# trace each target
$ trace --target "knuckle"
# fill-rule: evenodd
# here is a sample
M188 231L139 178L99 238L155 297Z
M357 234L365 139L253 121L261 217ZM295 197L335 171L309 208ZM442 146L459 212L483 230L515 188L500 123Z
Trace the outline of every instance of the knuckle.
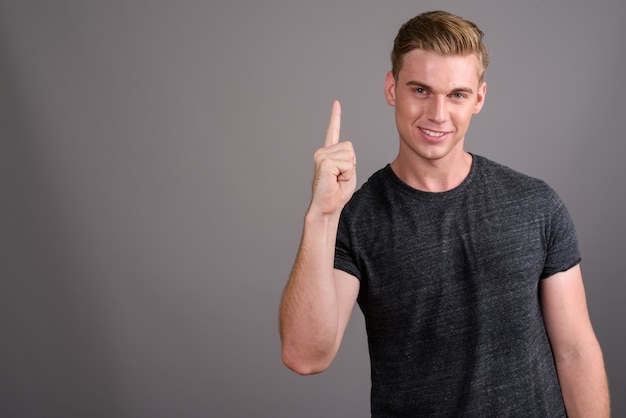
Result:
M319 161L320 160L324 157L325 153L325 149L323 148L318 148L314 153L313 157L315 161Z

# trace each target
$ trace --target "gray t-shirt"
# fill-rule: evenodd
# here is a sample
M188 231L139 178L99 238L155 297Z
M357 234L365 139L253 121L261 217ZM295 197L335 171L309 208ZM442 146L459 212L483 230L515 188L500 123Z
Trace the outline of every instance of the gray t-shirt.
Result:
M574 226L565 206L555 192L543 182L474 154L470 173L459 187L443 193L422 192L403 183L388 166L375 173L354 195L342 212L337 239L335 267L356 276L361 282L358 302L365 318L370 353L372 386L371 407L373 416L482 417L498 416L549 417L566 416L550 345L545 330L538 293L540 280L575 266L580 258Z

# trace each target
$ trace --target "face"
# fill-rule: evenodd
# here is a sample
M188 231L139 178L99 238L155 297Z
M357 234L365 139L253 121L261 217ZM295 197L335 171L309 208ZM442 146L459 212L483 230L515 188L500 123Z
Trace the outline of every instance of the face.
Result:
M399 157L410 160L414 159L430 161L459 158L463 155L463 142L472 116L480 112L483 105L486 92L486 84L479 81L479 61L475 55L462 55L444 56L428 51L417 49L406 54L396 81L391 72L386 76L385 93L388 103L395 107L396 124L400 137L400 150Z

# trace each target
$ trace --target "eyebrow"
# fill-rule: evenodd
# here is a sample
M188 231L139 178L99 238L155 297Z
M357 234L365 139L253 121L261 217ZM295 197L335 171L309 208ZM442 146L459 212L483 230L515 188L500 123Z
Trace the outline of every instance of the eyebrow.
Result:
M411 86L423 88L426 90L432 91L433 89L432 87L424 83L412 80L406 83L407 86ZM474 93L473 89L472 89L468 87L459 87L452 90L451 93L458 93L462 92L470 94Z

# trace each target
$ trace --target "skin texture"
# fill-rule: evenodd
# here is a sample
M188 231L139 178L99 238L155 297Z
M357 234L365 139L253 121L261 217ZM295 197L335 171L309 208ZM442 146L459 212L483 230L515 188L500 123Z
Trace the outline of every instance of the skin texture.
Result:
M359 288L359 279L333 268L335 242L341 210L356 190L356 158L351 142L340 142L340 128L341 110L339 102L334 101L324 146L316 151L312 199L306 215L302 239L299 251L282 298L280 314L280 332L282 343L282 358L285 365L300 375L318 373L327 368L335 357L356 300Z
M282 343L282 359L286 366L300 374L320 373L329 366L336 355L359 292L359 279L333 267L335 243L340 212L354 192L356 184L356 156L351 142L340 142L341 109L338 102L334 102L324 146L316 151L312 199L305 218L301 245L281 301L280 332ZM486 83L479 81L477 57L470 55L441 56L424 50L413 50L404 56L403 65L396 80L390 72L385 79L385 98L394 109L399 138L399 151L391 166L397 176L410 186L424 191L441 192L457 187L469 173L472 157L464 149L464 141L472 116L479 113L485 101ZM541 281L540 294L546 327L554 355L567 412L569 417L606 417L610 416L608 388L602 353L589 320L580 266L575 267Z
M602 352L590 322L580 266L576 266L566 271L556 274L541 281L540 294L545 323L555 359L559 379L568 417L610 417L609 393Z
M390 71L385 82L385 95L388 103L395 108L395 117L400 139L400 146L398 156L392 163L392 169L406 183L420 190L436 192L448 190L460 184L469 172L472 157L464 151L464 141L472 116L479 113L484 103L486 92L486 83L479 81L479 62L475 55L457 56L442 56L429 51L413 50L404 57L404 63L396 81Z

